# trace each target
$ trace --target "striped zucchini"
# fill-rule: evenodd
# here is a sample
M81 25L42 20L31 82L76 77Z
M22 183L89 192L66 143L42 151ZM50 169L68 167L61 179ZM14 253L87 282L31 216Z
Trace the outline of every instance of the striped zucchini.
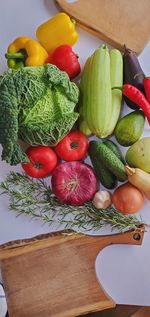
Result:
M92 56L89 57L85 65L81 78L80 86L81 98L81 116L84 120L87 126L91 133L101 138L104 138L110 135L113 131L117 122L120 113L121 105L121 92L117 90L111 90L112 86L122 86L122 58L121 53L117 50L113 49L110 53L106 45L102 45L102 46L95 50Z
M90 74L89 70L89 66L91 58L92 57L89 57L86 62L84 68L81 79L80 84L80 92L79 107L80 117L79 121L79 125L80 131L84 133L85 135L90 136L92 134L89 128L85 118L86 108L86 88L88 76Z
M110 52L110 69L111 83L111 87L122 87L123 83L123 59L121 54L119 50L115 49L112 49ZM110 117L109 127L110 129L110 134L112 134L119 118L121 110L122 98L122 94L121 90L117 89L113 89L112 92L112 113Z
M111 93L110 70L110 60L108 48L104 45L103 45L95 51L92 57L90 73L90 79L87 86L88 92L88 99L86 111L86 119L91 131L98 137L105 138L109 133L109 125L108 127L109 116L107 115L112 109L112 97Z
M81 120L83 121L80 121L79 127L81 132L85 134L87 136L91 136L92 132L91 134L91 131L88 126L85 120Z

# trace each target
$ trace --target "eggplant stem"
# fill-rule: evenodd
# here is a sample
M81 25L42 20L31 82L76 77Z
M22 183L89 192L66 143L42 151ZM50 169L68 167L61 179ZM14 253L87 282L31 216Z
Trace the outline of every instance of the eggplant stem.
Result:
M124 44L124 54L132 53L133 51L126 46L126 44Z
M135 79L137 77L143 75L145 79L146 77L143 72L141 72L136 74L135 74L133 78Z

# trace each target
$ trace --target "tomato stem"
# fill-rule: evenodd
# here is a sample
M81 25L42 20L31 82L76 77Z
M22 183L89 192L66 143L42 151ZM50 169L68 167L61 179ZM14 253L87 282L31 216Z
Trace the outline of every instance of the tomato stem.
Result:
M35 166L37 169L41 169L43 166L44 165L38 162L37 163L36 161Z
M73 141L73 143L72 141L70 145L72 149L75 148L79 147L78 146L78 141Z

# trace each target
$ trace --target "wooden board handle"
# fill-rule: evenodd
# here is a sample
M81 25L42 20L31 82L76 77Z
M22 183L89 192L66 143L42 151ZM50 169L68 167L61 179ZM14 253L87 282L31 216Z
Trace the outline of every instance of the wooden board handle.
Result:
M56 244L63 243L66 241L77 239L82 239L91 240L99 246L98 242L100 242L100 250L108 245L115 244L129 244L140 245L142 242L144 234L144 227L140 227L138 231L131 230L123 233L111 234L113 235L93 236L87 235L80 233L78 233L72 230L65 230L39 235L32 238L12 241L8 242L4 244L0 245L0 261L6 258L15 256L36 250Z

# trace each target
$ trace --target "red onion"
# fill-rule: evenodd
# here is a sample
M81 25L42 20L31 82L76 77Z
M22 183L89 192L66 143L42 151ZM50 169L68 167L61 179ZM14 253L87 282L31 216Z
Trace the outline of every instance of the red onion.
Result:
M72 205L82 205L87 201L91 200L97 190L97 182L96 177L92 168L86 164L80 162L74 161L72 162L66 162L58 165L55 169L52 175L51 183L53 192L58 199L64 203Z

